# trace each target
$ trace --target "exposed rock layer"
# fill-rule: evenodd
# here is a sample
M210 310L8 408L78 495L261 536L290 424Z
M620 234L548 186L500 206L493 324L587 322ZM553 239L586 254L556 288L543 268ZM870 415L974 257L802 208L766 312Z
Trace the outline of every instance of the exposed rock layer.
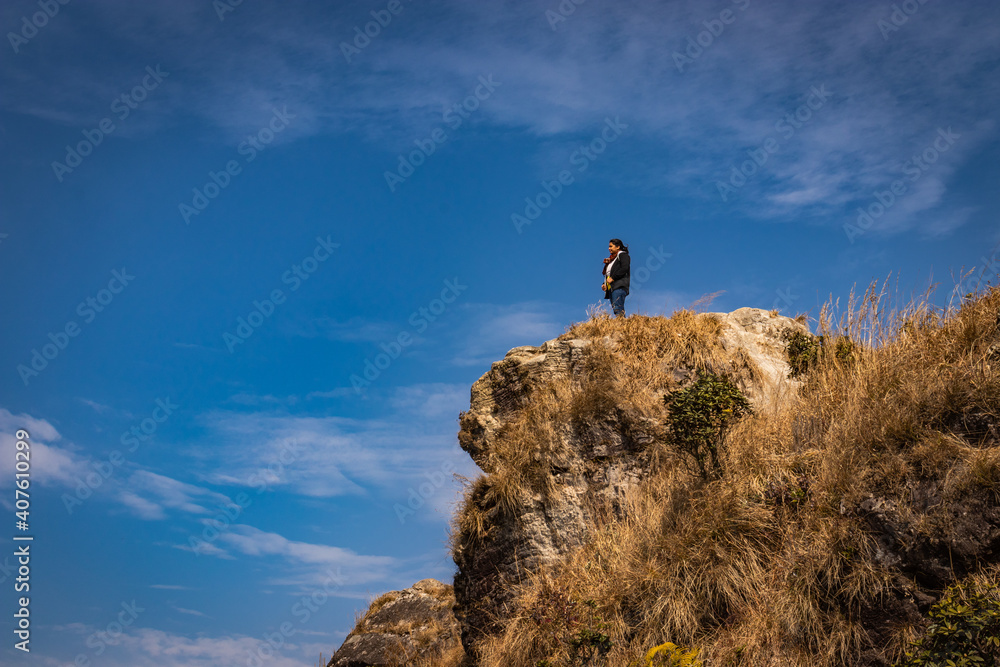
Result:
M461 623L466 651L485 633L494 632L510 593L510 585L582 544L595 521L594 507L617 511L627 491L640 481L650 466L647 449L656 437L657 425L612 408L598 420L584 424L555 424L564 445L559 456L549 464L557 491L551 494L533 493L524 498L513 513L492 513L489 536L479 541L459 545L454 556L459 569L455 579L456 613ZM584 374L586 349L592 345L617 345L613 339L594 341L563 337L535 346L513 348L472 386L470 410L462 415L459 442L486 474L494 473L495 459L490 456L503 429L530 401L532 392L549 384L577 380ZM748 368L746 388L748 396L758 406L777 399L797 384L788 382L785 333L791 331L809 332L802 323L758 309L743 308L731 313L701 315L717 318L721 325L719 339L728 357ZM664 368L682 380L693 376L693 368Z

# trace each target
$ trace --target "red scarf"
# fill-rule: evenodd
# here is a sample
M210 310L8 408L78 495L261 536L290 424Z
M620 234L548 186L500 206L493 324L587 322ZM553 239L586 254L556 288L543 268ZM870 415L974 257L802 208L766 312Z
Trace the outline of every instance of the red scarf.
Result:
M602 269L602 273L606 269L607 265L613 261L623 249L618 251L611 253L610 257L604 259L603 262L604 266Z

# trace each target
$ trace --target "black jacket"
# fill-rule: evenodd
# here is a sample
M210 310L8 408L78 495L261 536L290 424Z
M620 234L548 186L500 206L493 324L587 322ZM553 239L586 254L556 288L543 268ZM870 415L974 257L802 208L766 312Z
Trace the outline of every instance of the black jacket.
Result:
M611 290L606 291L605 299L611 299L611 291L622 288L626 290L626 296L629 292L630 278L630 257L627 250L623 249L619 254L612 268L610 276L612 280Z

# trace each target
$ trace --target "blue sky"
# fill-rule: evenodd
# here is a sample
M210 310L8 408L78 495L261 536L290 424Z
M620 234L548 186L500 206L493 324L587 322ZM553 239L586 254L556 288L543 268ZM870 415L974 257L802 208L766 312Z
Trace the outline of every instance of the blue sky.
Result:
M14 557L0 555L1 662L46 665L311 665L340 644L369 597L429 577L450 580L447 523L460 488L452 473L473 477L478 471L456 442L458 412L468 406L470 384L509 349L554 338L601 300L597 270L611 237L624 238L634 258L628 312L666 313L720 290L712 310L751 306L816 316L821 302L890 275L904 298L938 282L937 303L947 303L963 270L985 279L996 276L1000 9L988 2L823 3L761 2L466 2L266 3L13 0L0 9L5 44L0 49L0 275L5 322L0 337L0 502L9 519L3 554L13 554L15 433L27 429L31 448L31 654L13 649Z

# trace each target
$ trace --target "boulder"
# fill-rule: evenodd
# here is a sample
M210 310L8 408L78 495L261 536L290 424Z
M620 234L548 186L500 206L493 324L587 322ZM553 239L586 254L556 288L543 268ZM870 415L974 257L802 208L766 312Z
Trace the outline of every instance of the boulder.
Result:
M453 612L454 600L453 588L434 579L425 579L404 590L388 592L373 601L366 613L328 663L328 667L402 667L406 665L458 665L464 656L460 641L460 629Z

